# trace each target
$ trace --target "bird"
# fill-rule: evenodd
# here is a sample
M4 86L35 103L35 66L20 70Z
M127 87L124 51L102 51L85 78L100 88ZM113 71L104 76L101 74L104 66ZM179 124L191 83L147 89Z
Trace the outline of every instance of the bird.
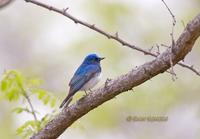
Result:
M68 106L72 99L76 92L77 93L79 91L85 91L86 95L88 90L91 92L91 89L100 81L101 75L101 68L100 61L104 59L106 57L100 57L96 54L92 53L92 54L87 55L80 66L78 68L74 74L72 78L69 83L69 92L66 98L64 99L59 108L61 108L65 105Z

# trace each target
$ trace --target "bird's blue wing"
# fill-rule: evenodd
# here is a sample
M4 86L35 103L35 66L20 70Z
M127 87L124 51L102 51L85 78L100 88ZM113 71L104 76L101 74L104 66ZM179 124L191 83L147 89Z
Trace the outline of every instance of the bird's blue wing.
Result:
M96 73L101 72L101 69L99 65L81 65L77 70L71 80L69 84L70 88L69 94L73 94L82 88L90 79L94 77Z
M82 65L84 64L80 65L78 69L77 69L69 83L69 86L73 86L73 85L77 83L75 82L77 82L82 78L82 74L83 76L85 72L84 68L85 69L87 65Z

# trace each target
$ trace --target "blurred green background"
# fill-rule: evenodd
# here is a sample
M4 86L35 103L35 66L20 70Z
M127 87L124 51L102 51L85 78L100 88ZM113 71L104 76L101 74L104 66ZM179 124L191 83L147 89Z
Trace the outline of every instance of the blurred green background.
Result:
M114 78L154 58L120 45L115 41L109 39L91 30L76 24L63 16L26 2L22 0L16 0L8 6L0 10L0 78L5 70L14 69L18 70L26 76L39 78L43 81L42 88L51 92L56 97L57 101L56 107L58 107L62 100L67 94L69 81L72 75L85 56L89 53L96 53L107 58L102 62L103 74L103 78L96 88L104 83L107 78ZM175 71L178 78L173 82L170 75L166 73L157 76L134 89L134 93L130 91L122 94L102 105L74 123L70 128L59 137L59 139L69 138L84 139L131 139L135 138L140 139L175 139L179 138L186 139L200 139L200 77L189 70L175 65ZM172 21L171 17L161 0L81 0L77 1L71 0L60 1L50 0L43 0L42 2L61 8L69 7L68 12L76 17L95 25L109 32L114 33L118 31L120 37L129 42L147 50L157 44L163 44L170 45L170 36ZM21 138L15 135L16 128L26 121L32 119L31 115L25 114L16 114L12 113L13 107L17 105L26 105L26 102L9 102L2 98L0 99L0 138L4 139ZM166 2L176 16L177 22L175 29L175 38L177 39L186 24L200 12L200 0L166 0ZM169 121L163 122L126 122L127 116L167 116ZM192 52L185 58L185 62L192 64L200 69L200 42L198 39ZM51 107L45 106L33 97L32 99L35 109L40 112L39 118L51 111ZM76 95L75 101L85 93L81 92ZM161 47L161 52L165 49Z

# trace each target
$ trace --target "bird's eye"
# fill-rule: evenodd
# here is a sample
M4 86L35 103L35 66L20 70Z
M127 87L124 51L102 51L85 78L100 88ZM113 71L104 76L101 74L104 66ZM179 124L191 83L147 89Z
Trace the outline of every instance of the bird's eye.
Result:
M95 61L98 61L98 58L96 56Z

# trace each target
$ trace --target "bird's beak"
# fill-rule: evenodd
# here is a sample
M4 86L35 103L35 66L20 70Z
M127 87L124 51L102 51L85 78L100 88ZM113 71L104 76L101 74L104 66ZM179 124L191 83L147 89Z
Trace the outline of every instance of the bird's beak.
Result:
M104 59L105 59L105 57L101 57L100 59L99 57L100 61Z

